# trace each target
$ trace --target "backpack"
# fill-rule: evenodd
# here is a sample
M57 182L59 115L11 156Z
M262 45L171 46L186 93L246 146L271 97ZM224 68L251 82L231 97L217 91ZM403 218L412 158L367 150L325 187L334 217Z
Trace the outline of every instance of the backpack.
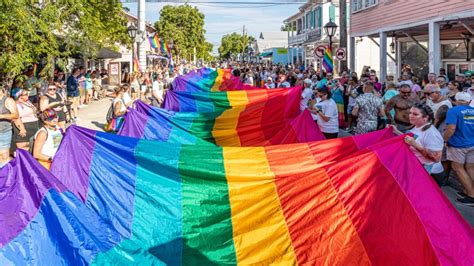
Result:
M106 115L106 119L107 123L111 123L110 122L114 117L114 111L113 104L114 106L113 101L112 103L108 110Z

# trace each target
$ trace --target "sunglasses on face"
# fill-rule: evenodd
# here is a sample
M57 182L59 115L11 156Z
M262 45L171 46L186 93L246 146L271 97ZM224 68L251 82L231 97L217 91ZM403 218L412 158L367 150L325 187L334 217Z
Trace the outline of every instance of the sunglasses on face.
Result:
M48 88L48 90L53 91L53 90L56 91L58 89L56 88Z
M399 93L404 94L411 94L411 91L402 91Z
M424 95L430 95L434 92L425 92Z
M57 116L54 116L46 118L46 121L52 121L58 118Z

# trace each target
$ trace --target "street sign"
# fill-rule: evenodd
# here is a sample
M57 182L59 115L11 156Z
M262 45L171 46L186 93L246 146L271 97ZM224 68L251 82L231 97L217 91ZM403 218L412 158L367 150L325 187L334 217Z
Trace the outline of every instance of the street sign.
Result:
M319 46L318 46L314 49L314 53L317 57L322 58L324 57L324 55L326 47L322 45Z
M346 59L346 48L338 48L335 55L337 59L341 61L345 61Z

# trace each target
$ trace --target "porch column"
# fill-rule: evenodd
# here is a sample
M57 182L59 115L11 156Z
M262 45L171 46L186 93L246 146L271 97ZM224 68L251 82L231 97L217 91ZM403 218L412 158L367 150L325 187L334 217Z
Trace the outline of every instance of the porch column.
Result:
M290 42L290 30L288 29L287 35L288 39L288 43L287 48L288 46L287 55L287 64L290 64L290 44L289 46ZM289 25L291 24L286 24Z
M384 31L379 33L380 51L380 65L379 82L383 83L386 79L387 71L387 35Z
M350 65L349 66L351 71L354 72L356 71L355 66L356 65L355 62L355 43L356 45L355 37L350 37L349 44L349 61Z
M434 73L439 74L440 64L440 30L439 24L434 22L430 22L429 25L429 39L428 43L429 55L429 71L430 73Z

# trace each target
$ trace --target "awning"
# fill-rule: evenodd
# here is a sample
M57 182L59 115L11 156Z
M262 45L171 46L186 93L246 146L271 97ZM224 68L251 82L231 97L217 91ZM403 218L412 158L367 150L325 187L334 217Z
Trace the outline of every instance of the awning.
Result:
M264 52L259 55L261 57L265 57L272 56L273 52Z
M100 49L97 55L97 59L111 59L122 58L122 54L105 47Z

